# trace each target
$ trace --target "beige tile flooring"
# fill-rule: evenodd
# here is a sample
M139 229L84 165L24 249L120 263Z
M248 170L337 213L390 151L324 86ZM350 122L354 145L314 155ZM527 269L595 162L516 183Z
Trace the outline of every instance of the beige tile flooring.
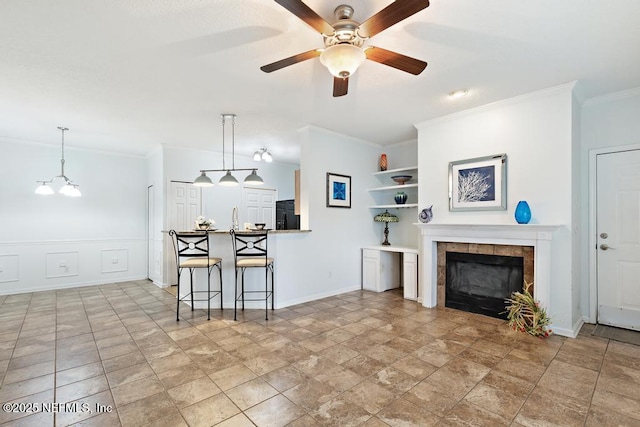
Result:
M587 326L576 340L556 336L543 340L509 330L503 321L447 309L426 309L416 302L404 300L398 292L377 293L358 291L275 311L266 322L262 310L247 311L234 323L232 310L215 311L209 322L202 311L181 310L183 320L175 322L175 297L148 282L142 281L0 297L0 402L14 403L0 413L1 425L181 426L304 426L323 425L405 426L460 425L495 426L571 426L640 425L640 347L588 335ZM47 412L30 412L47 404Z

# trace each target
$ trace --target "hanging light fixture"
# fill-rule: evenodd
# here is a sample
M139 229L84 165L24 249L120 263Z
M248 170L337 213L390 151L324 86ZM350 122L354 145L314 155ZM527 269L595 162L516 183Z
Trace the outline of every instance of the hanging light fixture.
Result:
M253 160L256 161L264 161L268 163L269 163L273 161L272 155L267 151L267 148L260 148L262 149L256 151L253 156Z
M366 55L360 47L347 43L340 43L328 47L320 54L320 61L330 72L333 76L341 78L347 78L351 76L366 59Z
M240 171L253 171L245 178L244 183L248 185L263 185L263 180L257 173L257 168L235 168L235 114L221 114L222 123L223 161L222 169L206 169L200 170L200 175L194 180L193 185L204 187L214 186L214 184L211 179L207 176L206 172L225 172L224 176L219 180L218 184L222 186L235 186L239 185L238 180L233 176L231 172ZM227 120L231 120L232 128L231 134L232 138L232 168L226 168L225 159L225 129Z
M41 184L36 188L35 193L39 195L50 195L54 194L54 189L50 186L57 178L62 178L64 182L63 186L60 188L59 193L70 197L80 197L82 192L78 189L79 185L70 180L65 174L64 169L65 162L64 155L64 133L70 129L63 127L58 127L62 134L61 165L61 174L54 177L47 181L35 181Z

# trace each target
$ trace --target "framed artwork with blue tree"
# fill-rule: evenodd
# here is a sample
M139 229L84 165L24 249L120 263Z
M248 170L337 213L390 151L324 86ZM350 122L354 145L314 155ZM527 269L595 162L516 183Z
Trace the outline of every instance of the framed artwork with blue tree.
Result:
M326 206L330 207L351 208L351 177L349 176L332 173L327 173L326 184Z
M449 162L449 198L451 211L498 210L507 210L507 204L507 158L506 153L483 157Z

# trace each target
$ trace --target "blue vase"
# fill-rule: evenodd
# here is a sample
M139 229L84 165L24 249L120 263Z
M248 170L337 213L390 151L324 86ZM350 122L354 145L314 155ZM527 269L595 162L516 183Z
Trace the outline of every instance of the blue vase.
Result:
M405 204L407 200L407 194L401 191L401 192L396 193L396 194L394 197L396 204Z
M519 201L516 207L515 214L515 218L518 224L528 224L531 219L531 211L529 206L526 201Z

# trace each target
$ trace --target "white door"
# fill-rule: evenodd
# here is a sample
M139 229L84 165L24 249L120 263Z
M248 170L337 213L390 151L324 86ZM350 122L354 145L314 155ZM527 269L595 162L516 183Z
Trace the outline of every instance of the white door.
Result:
M171 181L169 188L169 197L167 201L168 210L168 230L176 230L181 231L192 230L197 216L201 214L202 210L201 199L201 191L200 187L195 186L190 183ZM167 233L166 235L164 255L167 276L171 284L175 284L177 279L175 253L171 239Z
M197 216L201 214L201 192L200 188L189 183L171 181L170 186L170 197L169 204L170 208L169 221L169 229L173 229L183 231L188 230L192 230Z
M597 277L598 299L598 323L631 329L640 330L640 149L615 153L599 154L596 159L597 203Z
M276 208L277 190L273 189L261 189L250 187L243 187L243 211L240 220L240 225L244 222L253 223L266 223L265 228L271 229L275 229L275 214Z

